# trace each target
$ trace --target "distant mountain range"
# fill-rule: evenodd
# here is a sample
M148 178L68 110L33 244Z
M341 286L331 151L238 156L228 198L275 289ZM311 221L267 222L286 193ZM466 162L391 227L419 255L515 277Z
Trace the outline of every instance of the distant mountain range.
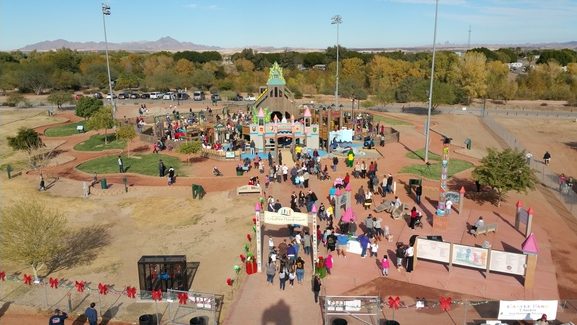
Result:
M244 48L250 48L262 52L279 52L288 50L306 52L323 50L324 49L302 48L279 48L267 46L248 46L241 48L226 48L196 44L191 42L181 42L170 37L163 37L155 41L144 41L113 43L108 43L109 50L123 50L133 52L149 52L168 51L172 52L183 51L216 51L226 53L231 53L238 52ZM105 50L105 42L72 42L61 39L51 41L45 41L25 46L18 50L26 52L33 51L49 51L63 48L67 48L80 51L101 51ZM565 48L577 49L577 41L555 43L499 44L475 44L470 47L486 47L492 49L507 47L536 48L558 49ZM416 46L412 47L369 48L349 48L352 50L374 52L397 50L414 51L421 51L429 49L431 46ZM439 48L447 50L463 50L467 49L467 45L446 43L438 45Z

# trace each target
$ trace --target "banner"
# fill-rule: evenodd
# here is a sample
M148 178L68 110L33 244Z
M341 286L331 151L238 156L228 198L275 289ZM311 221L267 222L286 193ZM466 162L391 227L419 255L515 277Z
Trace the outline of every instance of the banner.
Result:
M527 256L523 254L498 251L491 251L490 267L490 271L494 271L506 273L510 274L525 275L525 267Z
M553 320L557 318L556 314L557 314L558 300L530 300L528 301L519 300L515 301L500 301L498 320L537 320L544 314L546 314L548 319Z
M426 259L446 263L450 263L450 251L451 243L437 241L418 238L417 243L417 250L416 248L417 255L416 257L420 259Z
M291 209L286 207L282 207L278 212L274 212L264 211L264 222L268 224L281 225L287 225L291 224L302 225L307 225L309 218L308 214L304 213L295 212Z
M453 244L453 250L452 263L456 265L460 265L477 268L483 269L487 269L487 264L488 250L483 248Z

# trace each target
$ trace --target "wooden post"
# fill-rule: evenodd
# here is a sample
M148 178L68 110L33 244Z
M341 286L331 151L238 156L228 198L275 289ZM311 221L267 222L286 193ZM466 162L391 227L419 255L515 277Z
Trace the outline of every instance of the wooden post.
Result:
M534 254L526 253L527 257L526 268L525 273L524 286L527 290L533 288L535 279L536 268L537 262L537 254Z
M523 207L523 202L519 200L516 204L516 208L515 225L515 229L520 230L520 214L521 210ZM528 235L528 233L525 234Z
M415 242L413 246L414 253L413 258L413 269L416 269L418 257L418 251L417 249L418 245L419 237L416 237L415 240Z
M528 236L532 231L532 222L534 210L530 207L527 211L527 220L525 236Z
M464 197L466 191L465 190L463 186L462 186L459 192L459 199L458 214L461 215L463 209Z
M448 265L449 271L450 273L452 266L453 254L454 252L453 247L453 243L450 243L449 261L449 267Z
M255 206L255 215L256 221L255 225L256 229L256 233L257 259L257 272L262 272L262 239L261 226L260 213L261 207L259 202L257 202Z

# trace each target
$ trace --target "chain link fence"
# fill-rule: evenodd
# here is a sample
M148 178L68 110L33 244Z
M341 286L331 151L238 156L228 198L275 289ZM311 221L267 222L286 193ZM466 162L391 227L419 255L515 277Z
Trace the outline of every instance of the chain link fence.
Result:
M555 172L541 160L537 160L533 158L528 158L527 161L536 174L541 183L550 190L561 203L563 203L567 210L572 214L577 217L577 195L575 182L561 181L560 174ZM497 122L489 115L482 116L483 123L505 142L509 147L521 151L525 151L529 152L519 139L512 134L504 127Z

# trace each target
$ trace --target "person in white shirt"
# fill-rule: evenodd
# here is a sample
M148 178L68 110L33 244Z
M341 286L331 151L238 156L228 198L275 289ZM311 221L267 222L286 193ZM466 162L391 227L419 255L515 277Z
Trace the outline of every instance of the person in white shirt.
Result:
M484 225L484 221L482 216L479 217L479 218L473 226L471 226L470 234L475 234L477 230L478 229L483 227Z
M452 209L453 202L449 199L445 202L445 209L446 207L445 214L448 215L449 215Z

